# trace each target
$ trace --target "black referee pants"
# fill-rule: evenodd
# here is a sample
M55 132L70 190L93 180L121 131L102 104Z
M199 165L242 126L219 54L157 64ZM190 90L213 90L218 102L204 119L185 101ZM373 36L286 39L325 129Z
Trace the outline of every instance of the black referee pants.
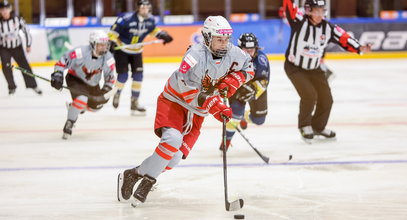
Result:
M320 131L324 130L328 121L333 102L330 87L324 73L320 68L313 70L305 70L292 64L292 63L286 61L284 66L286 74L291 81L300 97L300 102L298 120L298 128L306 126L311 126L315 131Z
M29 65L22 46L18 46L20 47L12 48L8 48L0 47L0 54L2 66L3 73L5 77L8 84L8 89L15 89L16 87L13 76L13 72L11 66L11 58L13 58L19 66L31 72L33 71ZM36 88L37 86L36 80L32 77L25 74L23 74L23 77L25 82L26 88Z

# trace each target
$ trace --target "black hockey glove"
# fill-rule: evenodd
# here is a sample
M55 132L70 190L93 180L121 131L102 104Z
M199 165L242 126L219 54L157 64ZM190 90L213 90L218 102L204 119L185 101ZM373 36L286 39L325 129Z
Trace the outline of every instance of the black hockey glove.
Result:
M63 86L63 73L58 71L51 74L51 86L58 90L61 90Z
M236 99L242 102L248 102L254 99L255 97L256 91L253 86L245 84L243 84L238 90L236 93Z
M159 31L161 32L157 33L156 37L157 39L161 39L165 42L163 42L164 45L171 42L174 39L165 31Z
M109 85L104 85L101 90L101 94L99 95L103 95L112 90L112 87L108 86Z

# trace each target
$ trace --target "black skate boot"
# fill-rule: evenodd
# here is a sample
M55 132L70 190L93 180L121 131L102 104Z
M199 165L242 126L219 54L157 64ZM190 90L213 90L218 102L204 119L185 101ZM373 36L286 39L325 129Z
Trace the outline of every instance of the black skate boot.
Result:
M143 179L137 188L133 195L134 196L136 200L141 201L139 202L144 203L148 194L151 190L153 186L156 182L156 179L147 175L146 174L143 178ZM134 206L137 204L131 204Z
M332 140L336 139L336 133L334 131L327 129L325 129L321 131L315 131L314 129L314 134L320 136L325 137L325 139L332 139Z
M10 95L14 95L16 91L15 87L14 89L9 89L8 95L9 94Z
M140 106L138 102L138 98L134 97L131 97L131 109L132 115L138 116L142 116L146 115L146 110L145 108Z
M119 104L120 96L120 92L116 92L116 94L114 95L112 103L114 108L118 108Z
M121 202L125 202L130 199L130 198L133 193L133 189L138 180L142 178L144 176L139 175L137 171L137 168L132 168L134 169L130 169L126 170L118 175L118 184L117 193L118 201Z
M312 129L311 126L304 126L306 127L302 127L299 129L303 140L307 143L310 144L312 144L312 141L314 137L314 134Z
M71 120L67 120L64 126L63 131L64 132L62 138L63 139L68 139L68 137L72 135L72 129L74 125L75 122Z

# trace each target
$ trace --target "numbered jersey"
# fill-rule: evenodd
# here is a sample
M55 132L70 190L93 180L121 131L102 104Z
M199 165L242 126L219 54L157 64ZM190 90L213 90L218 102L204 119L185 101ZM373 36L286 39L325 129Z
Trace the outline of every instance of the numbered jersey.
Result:
M55 71L63 72L67 69L68 73L82 80L86 84L92 86L98 85L103 75L104 81L104 85L107 85L112 88L115 81L114 73L115 71L115 61L111 53L109 52L102 56L96 58L92 56L92 50L90 46L82 46L69 51L63 55L60 59L55 65Z
M303 15L293 3L291 0L284 0L284 5L286 16L291 28L290 42L285 55L287 60L295 65L307 70L319 68L320 63L325 49L330 41L337 44L346 50L351 52L360 53L360 46L359 42L348 34L348 33L338 26L324 20L318 25L313 25L310 21L309 15Z
M142 17L137 15L137 13L127 13L119 17L112 26L109 35L114 36L110 38L114 41L118 40L125 44L134 44L142 42L149 33L154 36L160 31L156 26L154 18L151 16L147 18ZM138 48L126 48L120 49L127 53L136 54L142 52L142 47Z
M181 105L197 115L203 116L207 116L207 111L198 105L198 98L201 93L212 95L220 94L216 89L216 87L221 80L228 74L232 72L241 71L246 75L246 82L253 78L254 74L253 65L251 61L251 57L236 46L232 46L226 56L222 58L214 58L208 49L202 44L196 44L187 51L180 66L170 77L165 86L163 94L165 98L166 98Z

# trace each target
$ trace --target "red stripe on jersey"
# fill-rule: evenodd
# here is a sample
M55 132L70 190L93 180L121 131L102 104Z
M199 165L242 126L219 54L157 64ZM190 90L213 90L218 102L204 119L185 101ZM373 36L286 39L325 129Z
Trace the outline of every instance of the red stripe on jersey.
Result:
M55 64L57 66L64 67L67 65L64 64L60 61L59 61Z
M77 76L76 72L72 69L68 69L68 73L72 75Z

